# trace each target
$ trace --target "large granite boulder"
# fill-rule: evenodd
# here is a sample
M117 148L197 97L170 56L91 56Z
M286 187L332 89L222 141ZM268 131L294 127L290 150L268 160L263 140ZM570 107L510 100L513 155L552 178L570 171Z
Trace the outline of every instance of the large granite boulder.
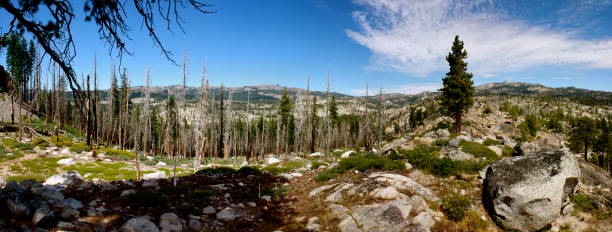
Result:
M549 225L553 220L559 216L562 208L568 201L568 197L573 194L579 181L580 173L579 166L573 154L566 150L536 153L526 156L519 156L501 160L489 166L486 172L483 189L483 202L493 220L502 228L523 231L537 231Z

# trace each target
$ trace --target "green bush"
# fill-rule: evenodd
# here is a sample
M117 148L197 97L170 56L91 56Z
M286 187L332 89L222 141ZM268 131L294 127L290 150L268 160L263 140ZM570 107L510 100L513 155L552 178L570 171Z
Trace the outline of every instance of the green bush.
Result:
M571 199L573 204L576 209L579 209L583 211L587 211L592 210L595 208L593 203L589 196L584 194L579 193L575 193L577 194L572 195Z
M261 172L257 167L253 166L246 166L242 167L235 172L236 174L251 175L256 175L261 174Z
M214 174L232 174L236 172L236 170L232 168L226 167L215 167L213 168L205 168L200 170L195 173L198 174L205 174L209 175Z
M434 130L443 129L449 129L451 127L452 123L452 122L444 120L440 122L439 122L434 129Z
M64 146L68 147L73 144L72 139L69 138L65 136L51 136L51 141L54 145L58 147L62 147Z
M317 181L326 181L337 177L336 169L332 168L329 169L325 170L320 172L316 175L314 179Z
M196 216L201 214L200 210L196 207L189 204L183 204L179 206L177 210L180 215L185 215L183 216L192 215L196 215Z
M114 157L123 160L133 160L136 156L137 155L133 153L128 151L118 149L110 148L103 148L102 151L108 156Z
M320 166L324 166L328 164L321 162L317 161L313 161L311 165L311 170L315 170L319 168Z
M365 171L370 169L393 170L402 170L405 168L405 164L400 160L392 160L386 157L379 156L372 153L367 153L356 156L352 156L341 160L337 166L323 171L319 173L315 176L315 180L320 181L325 181L336 177L337 174L341 174L347 171L352 169L360 171Z
M435 155L439 148L422 144L418 144L414 149L406 151L402 151L405 155L409 162L417 168L422 169L429 169L433 166L434 159L436 159Z
M448 218L453 221L461 221L465 217L466 213L469 209L471 204L470 200L467 197L459 195L452 196L446 197L442 199L442 209L445 213Z
M497 145L501 145L501 142L497 140L489 138L487 138L483 143L484 145L489 146Z
M447 146L449 142L449 139L439 139L441 140L436 140L434 143L435 146L442 147Z
M158 193L150 191L139 191L134 194L128 196L129 201L137 207L147 207L162 206L168 203L168 198Z
M474 142L468 141L463 141L460 143L461 149L462 151L468 153L472 154L477 157L484 157L489 160L495 160L499 159L495 152L494 152L486 146L485 145Z
M49 143L45 140L43 138L37 137L30 143L34 146L44 149L48 147L49 145Z
M445 157L441 159L434 159L434 161L432 165L431 172L433 175L441 177L447 177L451 175L454 175L458 173L457 167L457 163L447 157Z
M86 151L90 151L90 147L83 143L73 143L69 148L70 150L74 152L79 153Z
M16 140L17 139L9 138L4 138L3 137L2 142L6 147L20 150L25 151L30 151L34 149L33 145L27 143L23 143Z
M208 199L211 197L216 195L216 191L208 189L198 189L196 190L191 192L186 195L187 198L196 199Z

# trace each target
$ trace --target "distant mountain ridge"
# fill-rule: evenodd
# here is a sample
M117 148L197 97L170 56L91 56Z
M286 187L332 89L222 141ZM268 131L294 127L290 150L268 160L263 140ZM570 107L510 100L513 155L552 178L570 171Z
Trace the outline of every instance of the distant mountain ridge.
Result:
M499 82L484 84L476 87L476 94L481 96L488 95L513 96L517 95L550 97L563 97L578 101L584 104L599 104L612 105L612 92L608 91L600 91L568 87L553 88L538 84L518 82ZM223 87L224 98L229 100L229 93L232 92L232 101L245 102L249 99L252 103L262 103L266 104L275 103L279 100L285 89L291 97L295 97L299 92L306 93L307 90L293 87L286 87L278 85L252 85L254 86L231 87ZM439 95L440 93L436 91L434 92L426 92L415 94L387 93L380 96L376 93L368 97L368 101L375 101L381 98L385 101L394 104L404 104L415 101L424 97L430 97ZM168 92L176 95L182 94L183 90L181 85L163 86L150 86L151 97L157 100L166 100ZM353 96L336 92L316 91L311 90L310 93L322 99L328 96L334 96L340 100L354 100L363 99L363 96ZM187 86L185 90L187 100L197 100L200 95L200 91L201 87ZM143 97L145 87L141 86L136 86L131 88L131 98L137 98ZM220 97L219 94L221 86L212 86L208 89L216 98ZM102 97L107 96L109 90L102 90Z

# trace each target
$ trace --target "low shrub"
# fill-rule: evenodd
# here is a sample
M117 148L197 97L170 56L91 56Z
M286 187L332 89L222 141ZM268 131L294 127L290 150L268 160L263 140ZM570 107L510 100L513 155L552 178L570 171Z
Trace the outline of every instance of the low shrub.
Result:
M442 120L444 121L439 122L434 129L434 130L443 129L448 129L452 126L452 122L446 120Z
M159 188L159 192L166 193L172 193L176 194L187 193L189 190L190 189L186 186L163 186Z
M28 151L33 150L34 146L30 144L20 142L15 139L11 138L4 138L3 137L2 142L6 147L20 150L24 151Z
M490 149L486 146L485 145L474 142L468 141L463 141L460 143L461 149L462 151L468 153L472 154L477 157L484 157L489 160L495 160L499 159L495 152Z
M311 164L311 170L315 170L322 166L328 165L325 163L317 161L313 161Z
M504 145L502 149L502 156L512 156L512 155L514 152L514 148L510 147L511 146Z
M261 174L261 172L258 167L252 166L245 166L243 167L234 172L237 174L250 175L256 175Z
M433 175L441 177L447 177L451 175L454 175L458 173L457 164L457 163L447 157L445 157L441 159L435 159L432 166L431 171L430 171Z
M359 155L348 157L349 158L342 159L336 167L325 170L319 173L315 176L315 180L320 181L326 181L330 179L335 178L337 174L341 174L349 170L353 170L364 171L371 169L390 170L401 170L405 169L405 164L400 160L392 160L386 157L376 155L372 153L367 153Z
M337 174L335 169L333 168L319 172L315 177L314 176L315 181L327 181L331 179L336 178Z
M587 211L592 210L595 208L593 203L589 196L584 194L579 193L575 193L577 194L572 195L571 200L574 205L575 208L583 211Z
M108 156L114 157L123 160L133 160L136 156L137 155L133 153L125 150L116 149L112 148L103 148L102 151Z
M68 147L73 144L72 139L68 138L70 137L62 136L51 136L51 142L55 145L53 146L61 147L65 146Z
M186 195L187 198L196 199L207 199L211 197L216 195L216 191L208 189L198 189L196 190L191 192Z
M501 145L501 142L497 140L489 138L487 138L483 143L484 145L489 146L497 145Z
M140 191L128 196L128 199L134 206L139 207L151 207L164 205L168 203L168 198L163 195L156 192L148 191Z
M180 215L185 215L183 216L192 215L199 215L201 214L200 210L196 207L192 205L188 204L183 204L179 206L177 210Z
M434 145L439 147L443 147L448 145L449 141L448 139L438 139L440 140L436 140L434 143Z
M44 149L48 147L49 145L49 143L45 140L43 138L37 137L30 143L34 146Z
M463 220L466 214L470 207L471 203L467 197L459 195L455 195L453 196L449 196L442 199L442 209L450 220L457 222Z
M240 192L238 193L233 195L232 197L235 199L242 199L247 200L252 199L256 199L258 198L258 194L253 192Z
M74 143L69 147L70 151L77 152L75 153L80 153L86 151L90 151L90 147L83 143Z
M232 168L226 167L216 167L214 168L205 168L200 170L195 173L198 174L204 174L208 175L215 174L232 174L236 172L236 170Z

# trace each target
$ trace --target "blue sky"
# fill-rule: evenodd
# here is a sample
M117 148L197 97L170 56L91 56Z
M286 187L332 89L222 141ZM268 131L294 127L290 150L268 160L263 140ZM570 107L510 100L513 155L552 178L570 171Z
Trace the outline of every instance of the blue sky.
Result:
M469 70L473 72L477 84L504 81L516 81L538 83L554 87L567 86L612 91L612 8L612 1L456 1L328 0L211 0L217 13L202 15L190 9L182 10L186 35L174 26L173 34L163 29L165 25L160 24L159 31L162 40L178 62L182 62L183 52L187 53L189 70L188 85L199 85L200 75L205 59L208 64L208 77L212 85L241 86L245 85L270 84L305 88L307 76L311 75L311 89L324 90L328 69L332 80L332 90L353 95L361 95L367 81L372 92L382 86L386 92L414 93L439 88L441 80L448 68L443 57L448 53L454 35L458 33L465 42L469 55ZM123 56L122 66L128 69L131 85L144 85L145 68L150 67L154 85L181 84L182 69L166 60L141 27L141 20L134 16L133 8L127 11L132 40L126 46L135 56ZM92 73L94 52L98 61L99 86L109 87L111 63L118 61L114 54L109 54L107 45L98 39L95 24L84 22L82 14L78 14L73 32L78 53L74 65L78 75ZM6 28L7 15L0 12L0 26ZM82 9L81 1L73 1L74 9ZM4 56L0 54L1 64L5 63Z

